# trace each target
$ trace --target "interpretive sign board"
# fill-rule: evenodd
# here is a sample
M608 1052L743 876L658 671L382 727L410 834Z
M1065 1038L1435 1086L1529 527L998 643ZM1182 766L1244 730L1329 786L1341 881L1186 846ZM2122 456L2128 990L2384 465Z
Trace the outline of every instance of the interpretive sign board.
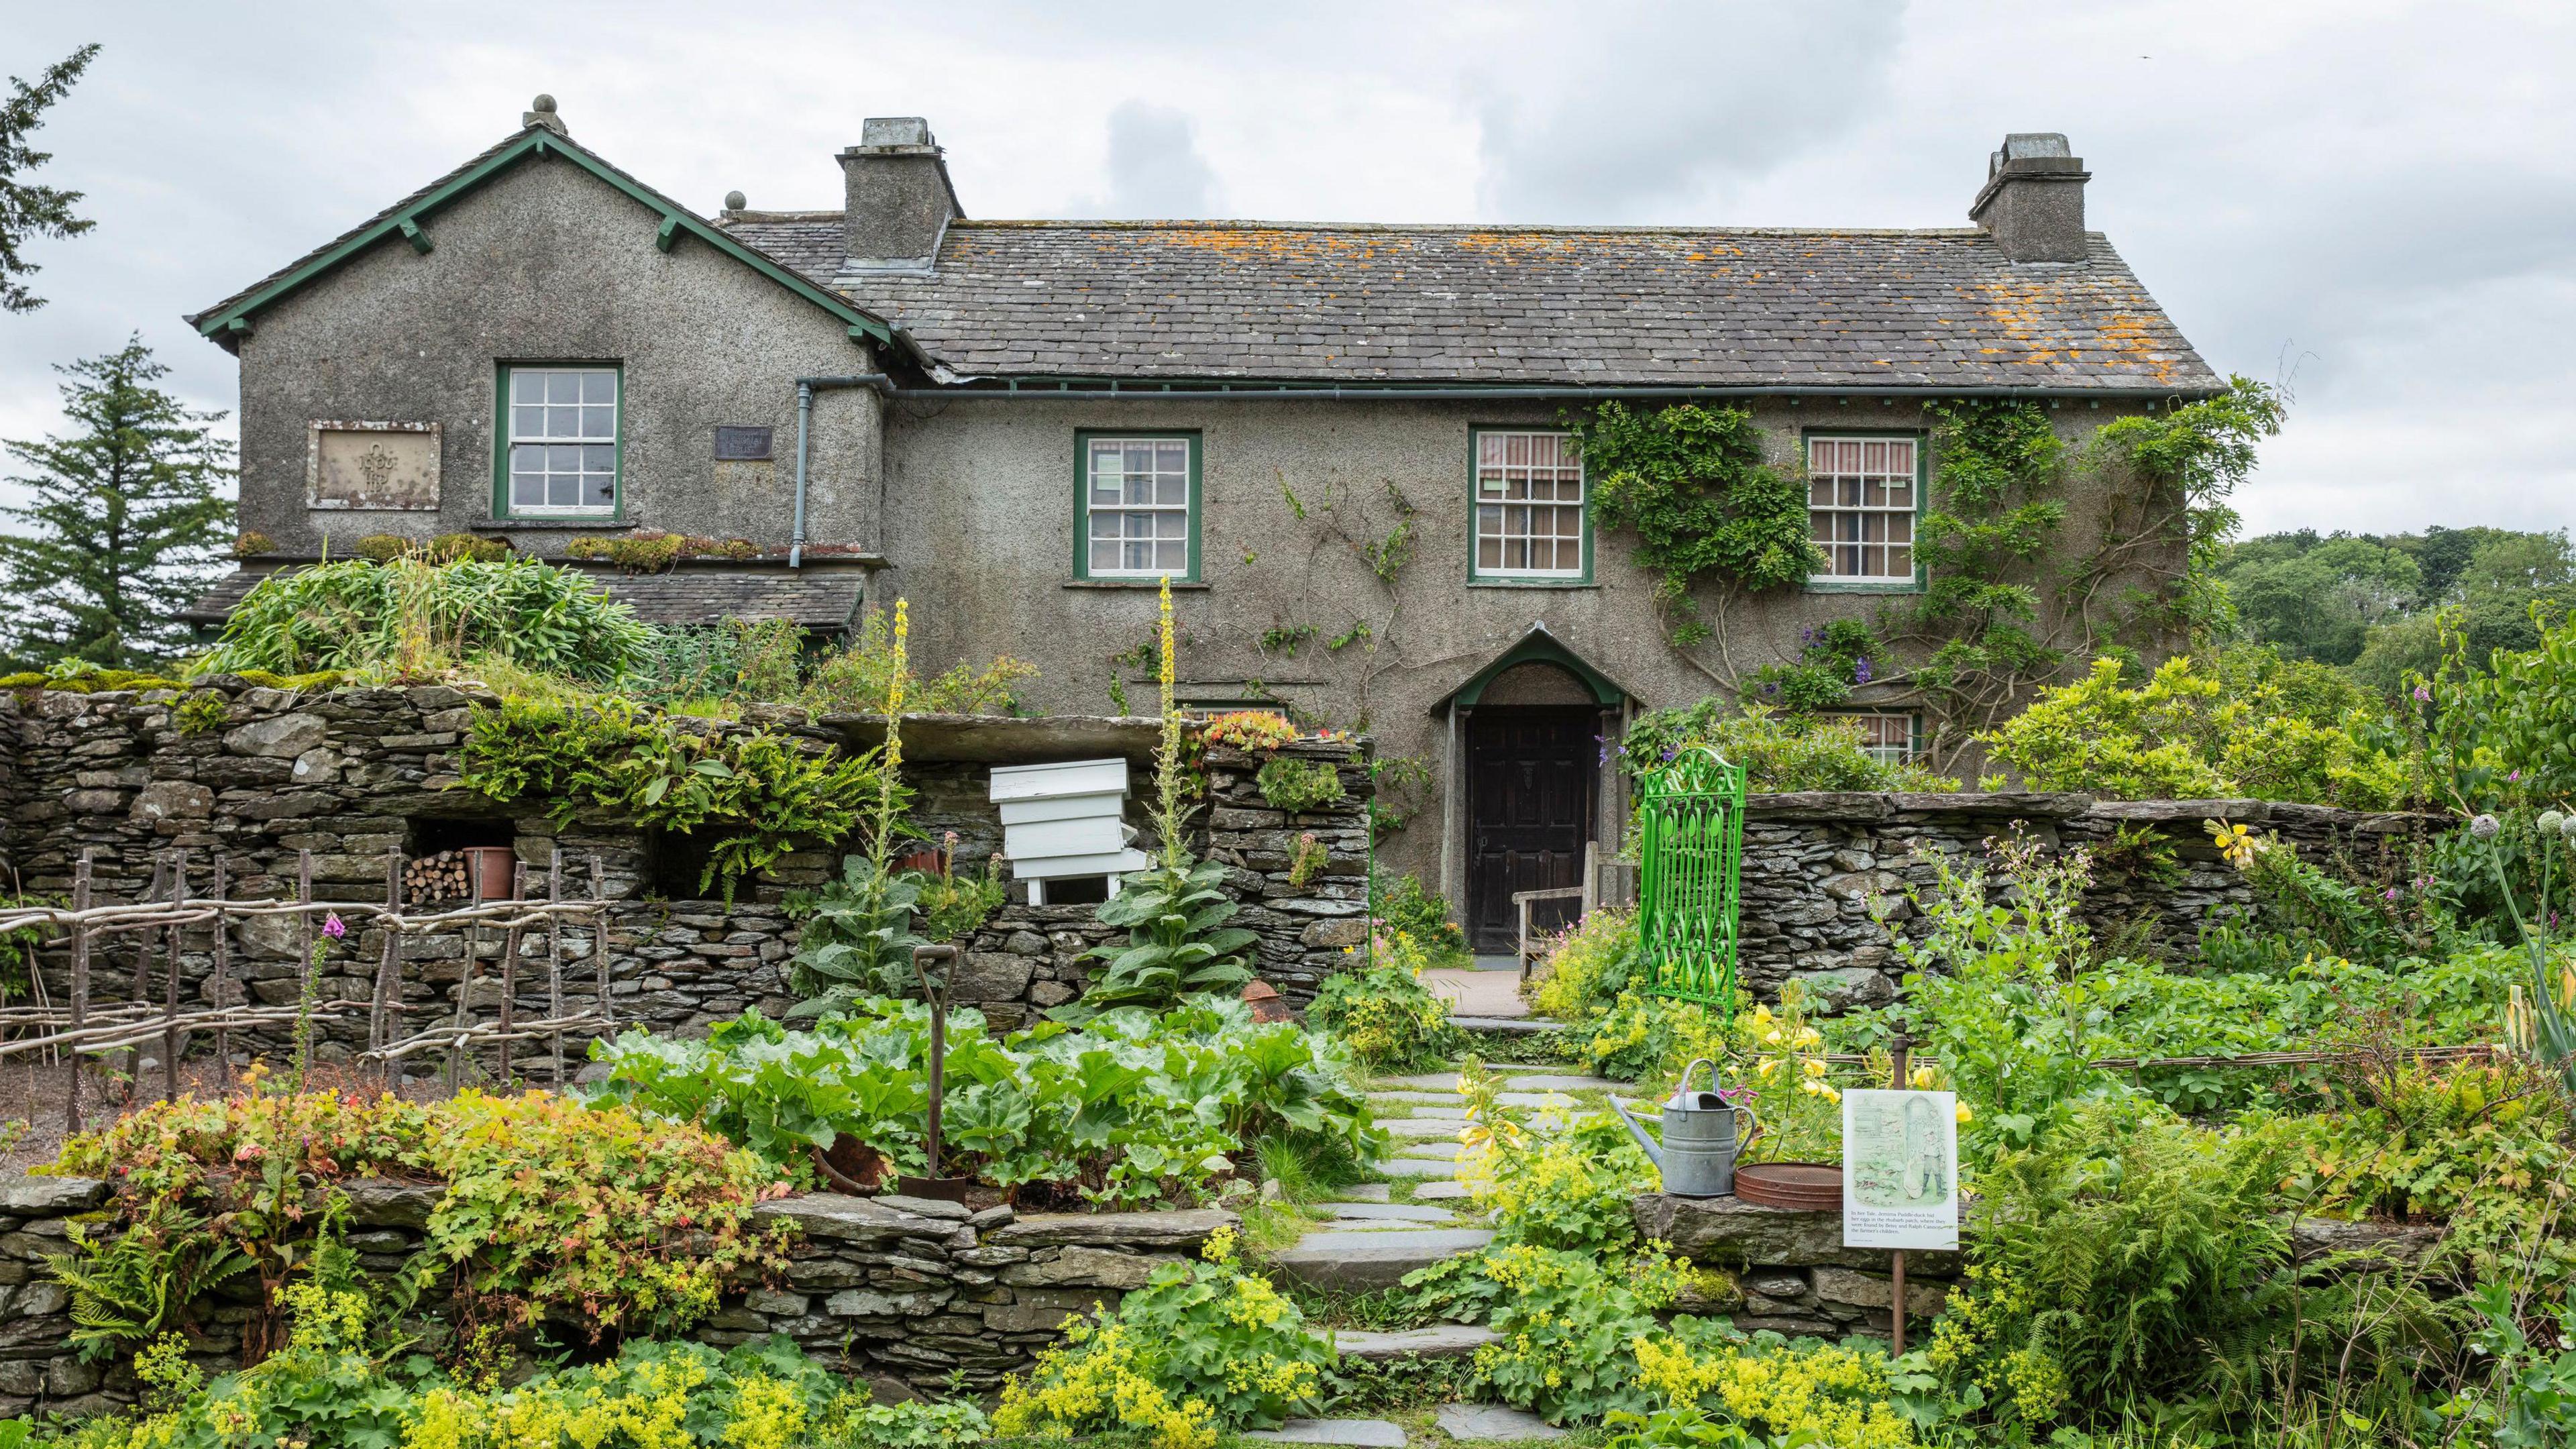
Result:
M1957 1250L1956 1094L1909 1090L1845 1090L1843 1096L1844 1246L1863 1248Z

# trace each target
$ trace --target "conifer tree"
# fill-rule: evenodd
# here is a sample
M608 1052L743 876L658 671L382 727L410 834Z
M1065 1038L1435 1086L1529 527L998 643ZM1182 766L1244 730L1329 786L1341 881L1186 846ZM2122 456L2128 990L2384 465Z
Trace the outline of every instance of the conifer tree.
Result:
M73 205L83 199L83 193L40 185L25 179L52 159L51 153L34 151L27 143L27 135L42 126L44 113L63 97L101 48L89 43L48 69L33 85L18 77L10 77L10 93L0 100L0 310L25 313L45 305L20 279L41 269L21 256L20 245L29 236L68 238L88 232L95 223L72 213Z
M233 519L233 445L210 430L224 413L193 411L154 384L167 373L137 335L118 351L56 368L71 380L60 387L70 435L0 443L16 470L8 480L31 498L24 507L0 507L0 514L27 526L24 533L0 533L0 567L12 605L0 622L10 668L41 667L72 658L111 668L141 668L181 652L190 633L175 617L219 570L217 547L228 540Z

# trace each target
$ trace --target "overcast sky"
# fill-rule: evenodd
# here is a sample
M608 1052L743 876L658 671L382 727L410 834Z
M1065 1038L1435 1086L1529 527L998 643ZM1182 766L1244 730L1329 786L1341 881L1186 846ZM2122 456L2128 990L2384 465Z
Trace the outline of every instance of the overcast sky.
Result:
M2576 456L2567 416L2576 360L2576 6L2448 3L1990 4L1812 0L1764 5L1582 3L1068 4L646 4L0 3L0 71L31 76L84 40L107 48L35 141L57 157L42 179L88 192L89 236L32 245L43 311L0 318L0 438L55 427L53 362L110 350L137 329L203 407L236 406L233 361L178 320L326 239L514 129L531 95L549 91L581 141L704 213L734 188L764 209L838 206L836 152L871 114L929 116L970 216L1216 216L1275 219L1880 226L1961 225L1991 150L2007 130L2065 130L2092 171L2088 210L2214 367L2291 385L2297 405L2239 504L2251 529L2576 525Z

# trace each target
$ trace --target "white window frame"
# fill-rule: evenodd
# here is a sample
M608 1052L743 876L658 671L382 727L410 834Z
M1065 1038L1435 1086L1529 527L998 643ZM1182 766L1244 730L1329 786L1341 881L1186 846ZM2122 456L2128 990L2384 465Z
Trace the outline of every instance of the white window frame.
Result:
M501 402L502 413L501 488L507 518L604 518L618 516L623 500L622 416L623 410L623 368L613 364L505 364L502 369ZM606 447L610 449L609 498L608 503L522 504L517 497L517 450L521 447ZM564 404L521 403L518 389L521 378L588 377L596 375L609 378L611 395L605 404L586 402ZM578 415L606 408L608 432L604 438L588 430L589 418L576 416L577 434L563 435L551 431L552 416L544 416L545 431L523 435L519 424L524 411L534 408L543 414L563 411L568 407ZM591 477L587 468L574 476ZM549 470L535 476L556 476Z
M1079 438L1082 460L1081 529L1082 577L1103 580L1154 579L1194 580L1198 501L1198 437L1189 433L1118 432L1085 433ZM1095 495L1100 485L1097 461L1105 449L1123 450L1140 442L1157 450L1156 477L1161 476L1160 452L1169 445L1181 449L1181 502L1171 503L1157 502L1099 501ZM1147 542L1157 554L1167 544L1177 545L1181 555L1177 566L1128 567L1122 562L1126 545ZM1105 516L1120 517L1122 531L1114 537L1122 563L1105 569L1097 561L1095 544L1114 541L1096 532L1095 520ZM1154 519L1157 532L1145 539L1129 537L1123 530L1129 517L1140 513ZM1160 533L1159 521L1166 517L1178 517L1181 529L1175 536ZM1121 457L1122 493L1125 463Z
M1882 764L1899 765L1918 759L1921 736L1921 717L1919 712L1899 710L1845 710L1824 712L1823 717L1829 720L1851 720L1863 722L1864 750ZM1892 723L1903 726L1904 740L1901 745L1891 745L1872 737L1871 725L1883 726Z
M1589 536L1588 479L1570 433L1560 429L1480 427L1471 430L1469 537L1471 580L1581 581L1589 578ZM1566 545L1563 533L1540 535L1529 530L1537 510L1548 510L1552 523L1558 511L1571 507L1578 525L1572 540L1575 560L1571 567L1514 567L1502 562L1516 539L1526 544L1545 536L1561 561ZM1559 450L1557 462L1546 464L1526 460L1516 464L1508 460L1511 439L1554 440ZM1547 481L1559 492L1545 502L1531 499L1528 490L1542 471L1552 475ZM1484 543L1490 538L1498 542L1496 564L1484 563ZM1570 499L1562 495L1569 466L1574 493ZM1489 443L1498 446L1502 457L1488 462ZM1525 489L1518 500L1509 495L1515 480ZM1510 528L1517 510L1522 529ZM1486 532L1489 518L1497 524L1495 533Z
M1819 433L1805 438L1811 539L1826 558L1826 566L1812 578L1822 584L1914 585L1920 579L1919 530L1923 489L1923 440L1913 436ZM1897 547L1906 550L1904 570L1864 571L1869 562L1886 562ZM1842 469L1839 452L1846 445L1860 448L1862 465L1856 471ZM1833 445L1838 453L1830 467L1818 467L1819 448ZM1883 449L1877 470L1867 465L1873 447ZM1901 484L1905 502L1888 502ZM1899 448L1905 461L1900 470L1893 458ZM1877 538L1871 538L1870 520L1878 520ZM1901 519L1904 539L1893 538Z

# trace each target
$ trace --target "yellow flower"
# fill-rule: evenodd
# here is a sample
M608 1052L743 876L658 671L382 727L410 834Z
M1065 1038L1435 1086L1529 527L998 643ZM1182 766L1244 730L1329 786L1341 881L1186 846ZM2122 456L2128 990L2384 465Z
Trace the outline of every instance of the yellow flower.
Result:
M1811 1078L1821 1078L1826 1074L1827 1068L1825 1063L1820 1059L1811 1058L1804 1061L1804 1073Z
M1759 1062L1756 1067L1757 1074L1765 1078L1771 1077L1778 1065L1778 1059L1766 1057Z
M1973 1121L1973 1112L1966 1102L1962 1101L1955 1104L1955 1118L1957 1123L1964 1125Z

